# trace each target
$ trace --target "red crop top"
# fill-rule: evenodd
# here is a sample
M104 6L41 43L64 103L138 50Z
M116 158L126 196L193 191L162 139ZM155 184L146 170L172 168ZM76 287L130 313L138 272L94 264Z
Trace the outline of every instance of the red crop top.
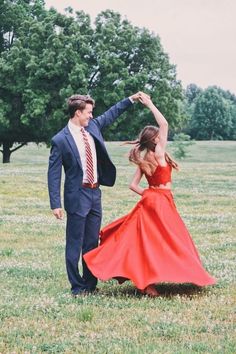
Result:
M162 184L165 185L169 182L171 182L171 176L172 166L169 164L165 165L167 166L162 166L158 165L155 170L153 174L151 176L145 175L148 182L149 186L158 186Z

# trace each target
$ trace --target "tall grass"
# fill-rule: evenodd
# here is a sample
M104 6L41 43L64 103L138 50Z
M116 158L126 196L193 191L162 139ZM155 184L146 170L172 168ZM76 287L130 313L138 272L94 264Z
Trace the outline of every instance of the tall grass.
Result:
M19 150L13 154L11 164L0 165L0 349L0 353L163 353L236 353L236 347L234 339L235 319L233 310L235 298L235 279L236 189L236 142L198 142L189 148L190 156L181 163L181 171L173 174L174 182L173 190L178 209L189 229L200 252L203 263L209 272L219 280L216 286L202 289L193 286L162 284L157 287L162 296L154 299L147 298L138 294L132 284L127 282L119 287L115 281L99 283L100 293L77 299L71 298L64 264L65 222L54 219L49 208L46 178L47 165L49 150L43 146L39 147L32 144ZM115 142L107 145L117 167L117 182L114 188L103 188L103 225L129 211L139 198L128 190L128 185L135 168L127 162L127 148Z

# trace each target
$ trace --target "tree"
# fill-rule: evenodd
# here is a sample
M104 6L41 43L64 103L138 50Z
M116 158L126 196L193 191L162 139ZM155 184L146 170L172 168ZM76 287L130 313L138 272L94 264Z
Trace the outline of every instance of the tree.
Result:
M191 122L191 132L192 136L198 139L202 140L225 139L229 138L232 129L233 121L232 123L231 107L228 101L223 97L221 92L219 91L217 87L210 87L205 90L197 97L195 101L195 105Z
M58 14L55 10L45 11L43 1L36 0L34 1L5 1L5 13L10 19L9 24L3 22L2 33L2 51L0 61L0 94L1 98L0 119L0 146L2 144L3 162L9 162L11 153L22 146L31 141L38 142L47 142L52 135L65 123L65 99L78 89L87 91L87 78L89 74L89 68L84 58L90 55L89 43L92 32L89 17L84 15L78 14L76 19L71 18ZM12 146L17 142L19 146Z
M227 137L230 139L236 140L236 96L229 91L228 90L226 91L220 88L217 88L219 93L221 94L228 107L229 113L231 118L229 119L233 122L232 123L229 136Z
M202 91L202 89L195 84L192 83L188 85L185 91L185 95L187 99L189 105L191 105L199 95Z
M160 109L168 118L172 129L179 125L182 119L179 109L179 103L182 99L182 89L180 84L177 80L175 67L169 63L168 55L164 52L160 42L160 38L147 30L133 26L126 20L122 20L120 14L108 10L98 15L95 22L95 29L92 46L94 51L94 71L89 83L89 89L96 101L97 113L101 113L107 107L114 102L139 90L144 90L151 95L154 101ZM153 124L153 118L151 114L145 110L141 110L136 106L132 111L122 115L119 120L105 130L105 138L112 140L121 140L134 138L140 129L146 124Z
M141 89L149 92L162 111L169 119L172 129L180 124L182 117L179 112L179 103L182 98L182 89L180 84L176 79L175 67L169 63L168 56L163 52L159 37L155 36L145 29L134 27L126 20L122 21L120 15L111 11L104 12L97 16L94 30L92 29L89 16L81 12L73 13L72 9L68 7L66 15L58 14L55 9L45 10L43 0L5 0L1 8L0 59L0 142L3 154L3 162L10 162L10 156L12 152L29 142L48 142L53 134L64 126L68 118L66 110L66 98L76 92L84 94L90 93L96 100L96 114L101 113L116 101ZM122 118L104 133L107 139L122 139L131 138L143 125L153 121L152 117L141 110L133 109L132 118L127 122Z
M184 91L185 97L182 103L182 109L186 115L185 124L181 127L182 129L178 131L178 133L182 132L188 135L191 134L191 128L190 126L195 106L195 102L197 98L203 90L195 84L191 82Z

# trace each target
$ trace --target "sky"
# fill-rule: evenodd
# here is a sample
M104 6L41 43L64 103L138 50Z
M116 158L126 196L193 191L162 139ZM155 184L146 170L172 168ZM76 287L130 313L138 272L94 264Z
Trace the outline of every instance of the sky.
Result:
M194 83L204 89L209 86L215 85L236 94L236 0L81 0L45 0L46 8L53 7L62 12L66 7L70 6L75 10L81 10L90 15L92 22L93 22L97 14L104 10L109 9L119 12L122 16L130 21L133 25L146 28L160 36L161 42L165 52L169 55L170 61L172 64L176 65L177 77L182 83L185 88L189 83Z

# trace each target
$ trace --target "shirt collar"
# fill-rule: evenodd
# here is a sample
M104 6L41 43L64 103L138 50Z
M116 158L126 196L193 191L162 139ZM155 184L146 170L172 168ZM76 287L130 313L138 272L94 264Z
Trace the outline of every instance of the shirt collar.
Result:
M81 130L82 126L78 126L74 124L71 120L69 120L68 125L69 129L75 133L81 133Z

